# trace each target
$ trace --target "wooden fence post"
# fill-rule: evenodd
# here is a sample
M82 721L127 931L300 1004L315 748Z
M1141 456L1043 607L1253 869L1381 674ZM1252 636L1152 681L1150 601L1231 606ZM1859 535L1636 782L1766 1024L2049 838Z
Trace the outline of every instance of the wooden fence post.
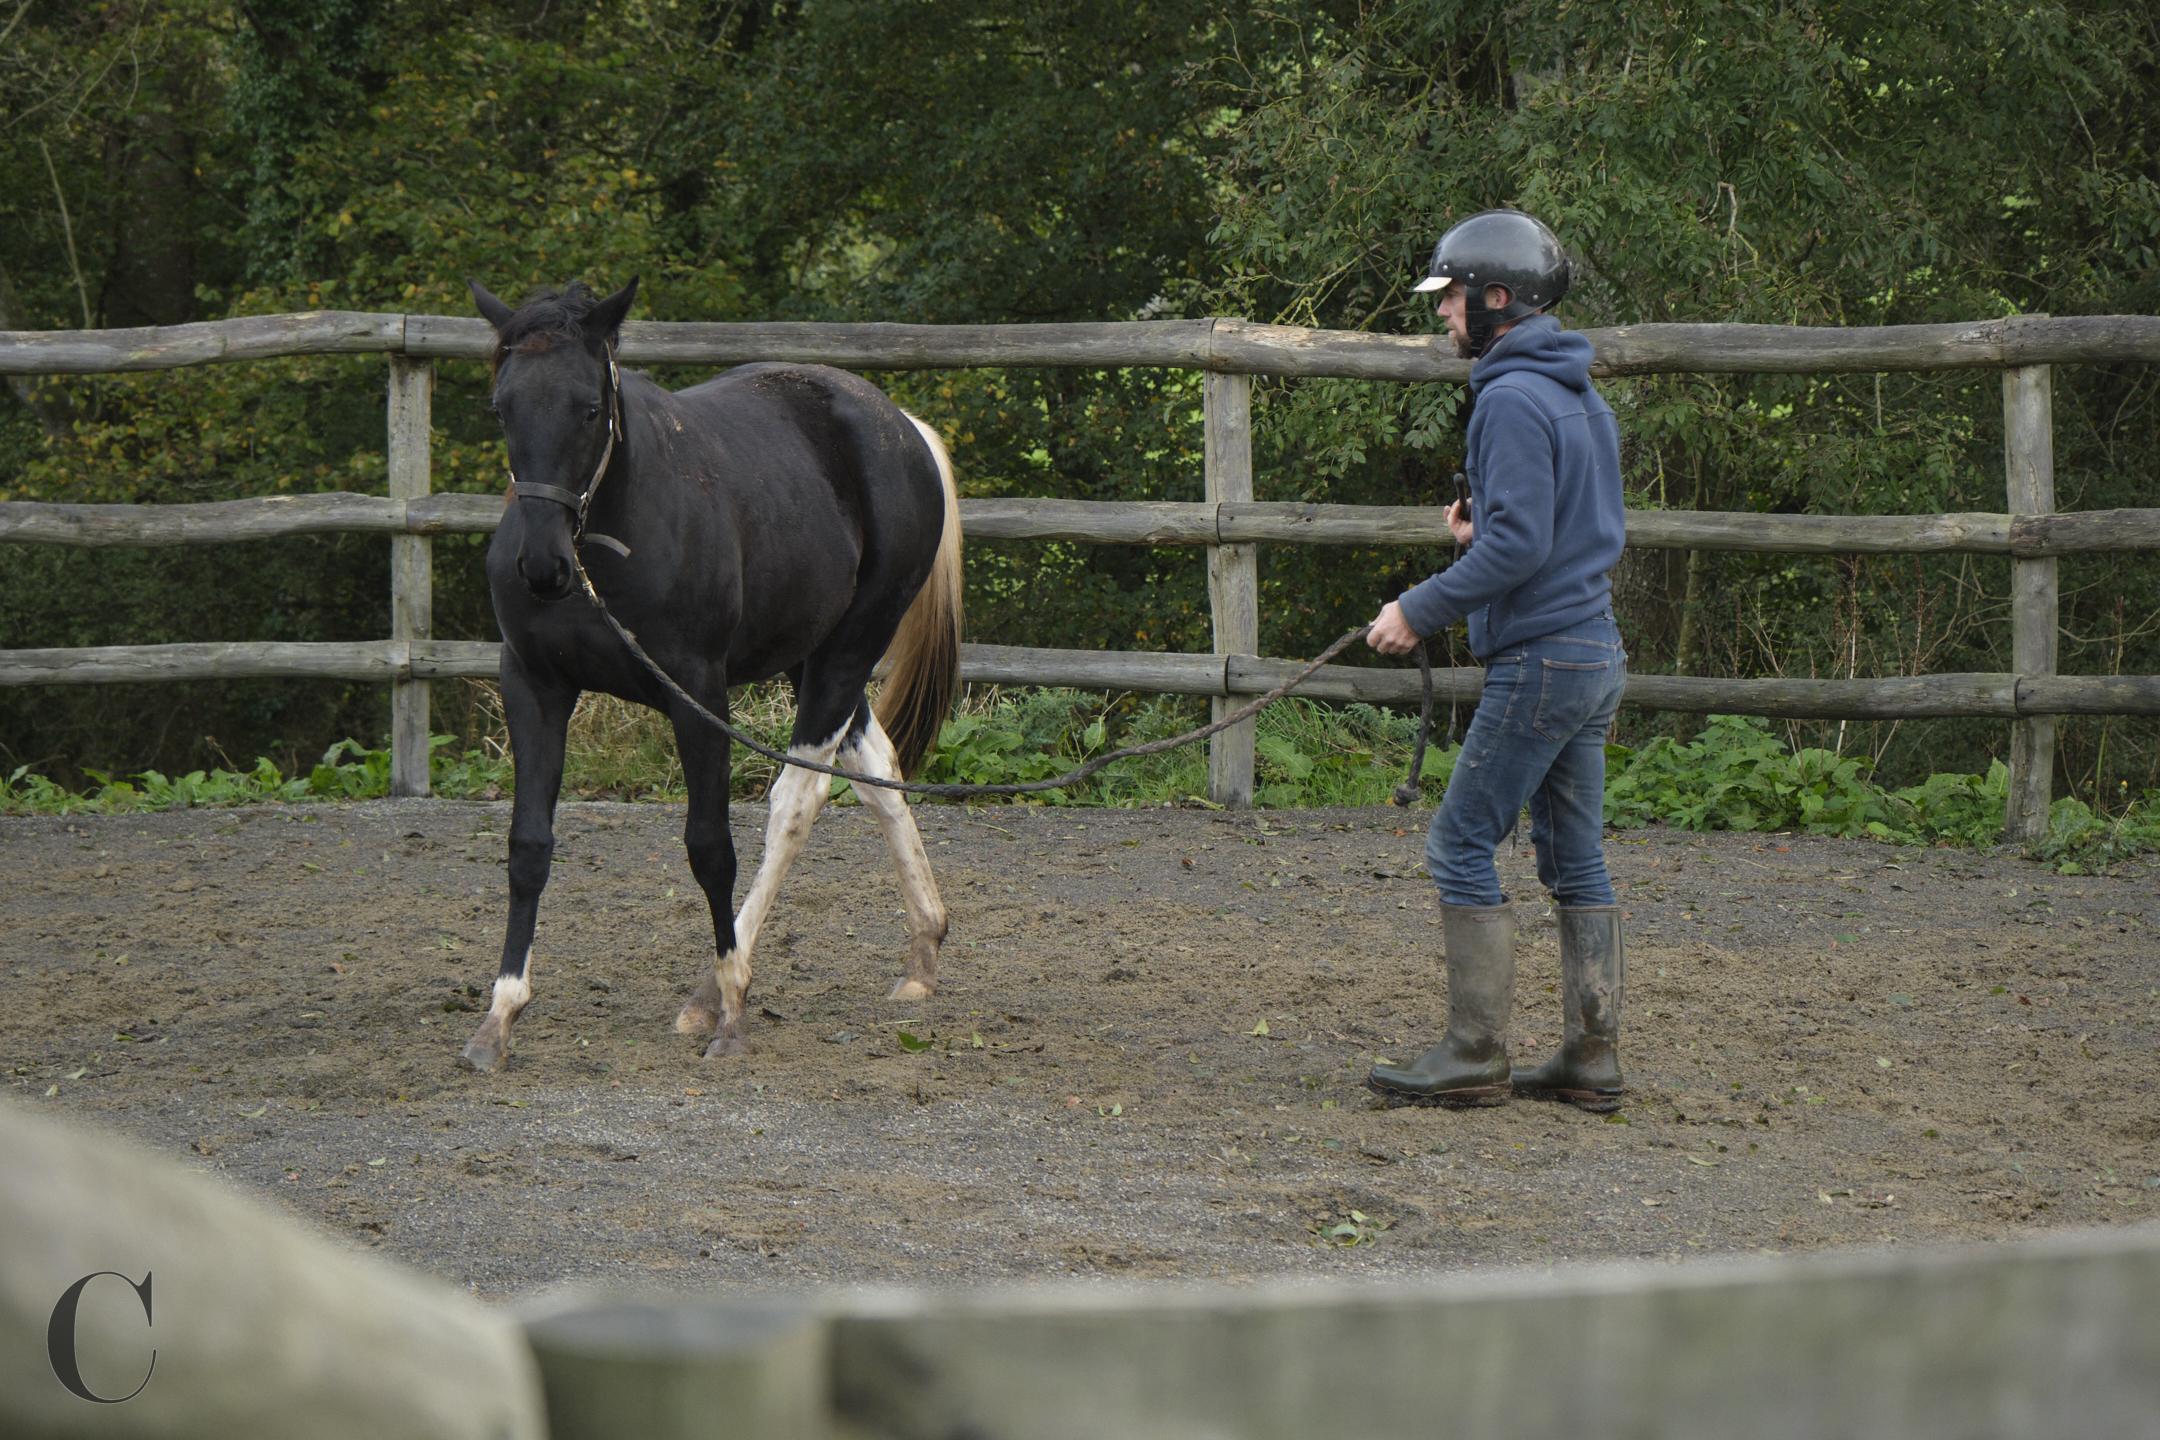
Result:
M391 354L388 415L388 491L392 501L408 501L429 495L431 487L430 443L432 362ZM410 678L409 674L393 681L391 711L391 795L424 796L429 793L430 686L427 680ZM410 643L431 638L432 581L430 543L425 536L400 534L391 539L392 642L403 646L409 663Z
M1253 500L1250 375L1209 372L1204 379L1205 441L1205 499L1212 504ZM1256 547L1250 544L1215 545L1209 548L1209 582L1214 650L1222 656L1255 656L1258 652ZM1249 719L1216 734L1209 742L1209 799L1232 809L1250 807L1254 789L1256 721ZM1227 694L1227 660L1223 695L1211 700L1211 719L1219 719L1244 698Z
M2038 365L2006 369L2004 376L2005 454L2009 511L2015 516L2052 514L2055 507L2052 465L2051 367ZM2029 681L2055 675L2058 655L2058 561L2051 557L2012 559L2013 667L2021 694ZM2007 840L2029 844L2045 837L2049 814L2058 720L2052 715L2030 715L2013 722L2005 830Z

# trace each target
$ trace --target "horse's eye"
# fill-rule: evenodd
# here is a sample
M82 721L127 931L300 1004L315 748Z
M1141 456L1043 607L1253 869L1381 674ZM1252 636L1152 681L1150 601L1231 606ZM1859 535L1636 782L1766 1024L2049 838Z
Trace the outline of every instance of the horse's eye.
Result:
M601 406L596 402L588 405L584 416L586 423L593 423L598 419L601 412Z

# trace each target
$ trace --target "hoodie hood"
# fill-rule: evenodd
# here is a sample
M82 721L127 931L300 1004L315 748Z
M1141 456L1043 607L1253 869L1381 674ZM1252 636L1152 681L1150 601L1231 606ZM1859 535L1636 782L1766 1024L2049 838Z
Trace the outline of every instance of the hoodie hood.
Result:
M1524 371L1547 377L1575 391L1588 391L1594 348L1585 336L1563 329L1553 316L1540 314L1522 320L1493 342L1473 366L1469 383L1474 393L1501 375Z

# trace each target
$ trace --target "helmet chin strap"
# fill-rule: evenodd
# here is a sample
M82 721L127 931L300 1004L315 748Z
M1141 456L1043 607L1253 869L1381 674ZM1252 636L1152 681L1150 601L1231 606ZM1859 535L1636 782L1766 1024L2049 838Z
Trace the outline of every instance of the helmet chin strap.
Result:
M1481 358L1493 342L1493 327L1517 318L1507 312L1514 310L1514 296L1508 296L1508 304L1500 309L1488 309L1484 300L1484 285L1463 285L1462 290L1462 328L1468 332L1471 340L1471 358Z
M1485 306L1483 288L1466 287L1464 291L1465 328L1473 359L1483 357L1495 337L1495 327L1500 324L1514 324L1545 311L1518 302L1511 293L1507 305L1497 310Z
M1466 290L1464 298L1465 327L1473 359L1482 357L1492 341L1495 313L1484 305L1482 291Z

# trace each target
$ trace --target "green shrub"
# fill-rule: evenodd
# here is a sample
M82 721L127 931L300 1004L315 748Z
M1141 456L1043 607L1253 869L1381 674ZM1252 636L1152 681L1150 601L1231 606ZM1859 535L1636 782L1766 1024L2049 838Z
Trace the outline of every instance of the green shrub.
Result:
M1713 715L1703 733L1685 744L1662 736L1635 750L1608 745L1607 822L1622 828L1656 822L1692 830L1798 830L1815 834L1896 836L1885 794L1867 781L1868 761L1816 748L1789 751L1762 719Z
M1794 751L1761 719L1714 715L1692 740L1654 739L1638 748L1609 745L1605 819L1617 829L1659 824L1695 831L1789 831L1909 844L1995 845L2003 832L2008 770L1999 760L1983 775L1936 773L1919 785L1888 791L1870 781L1868 759L1811 747ZM920 778L934 783L1005 784L1053 779L1108 751L1177 735L1202 724L1208 711L1191 698L1046 690L990 691L970 700L947 724ZM1364 704L1334 705L1292 697L1261 712L1256 725L1255 803L1263 807L1373 806L1386 803L1404 774L1416 735L1416 717ZM122 781L89 769L90 784L74 792L23 766L0 782L0 814L127 812L195 806L372 798L389 794L390 753L347 739L332 746L306 776L288 778L267 758L246 772L196 770L175 778L147 770ZM2031 854L2067 874L2082 873L2160 849L2160 791L2133 800L2124 786L2112 818L2071 797L2054 802L2047 834ZM1023 799L1021 803L1123 807L1206 802L1207 750L1196 744L1121 762L1084 781ZM679 798L679 775L658 731L612 722L587 725L569 794ZM430 740L434 793L449 798L491 798L511 790L514 776L502 744L455 752L449 735ZM742 706L739 718L775 745L784 742L787 706L772 702ZM1459 758L1459 746L1433 745L1423 761L1426 800L1436 801ZM769 783L772 766L737 766L735 794L748 799Z
M2005 820L2008 786L2008 768L1999 760L1992 762L1986 776L1948 773L1934 773L1922 784L1891 792L1890 798L1899 811L1900 831L1897 836L1886 834L1881 838L1910 838L1948 841L1972 847L1995 843L2001 835Z
M128 813L209 806L365 799L386 796L390 789L390 752L386 749L370 749L349 738L333 744L306 776L286 777L271 759L258 758L251 770L196 770L171 778L153 768L122 780L88 767L83 771L91 783L73 792L23 765L0 781L0 814ZM467 798L507 792L511 780L508 760L476 751L452 753L453 736L430 737L431 783L435 793L450 798Z
M2071 797L2058 798L2051 807L2047 833L2035 848L2036 857L2053 865L2063 874L2086 874L2138 854L2160 850L2160 792L2149 792L2142 800L2127 802L2121 814L2112 819L2095 813L2085 802Z

